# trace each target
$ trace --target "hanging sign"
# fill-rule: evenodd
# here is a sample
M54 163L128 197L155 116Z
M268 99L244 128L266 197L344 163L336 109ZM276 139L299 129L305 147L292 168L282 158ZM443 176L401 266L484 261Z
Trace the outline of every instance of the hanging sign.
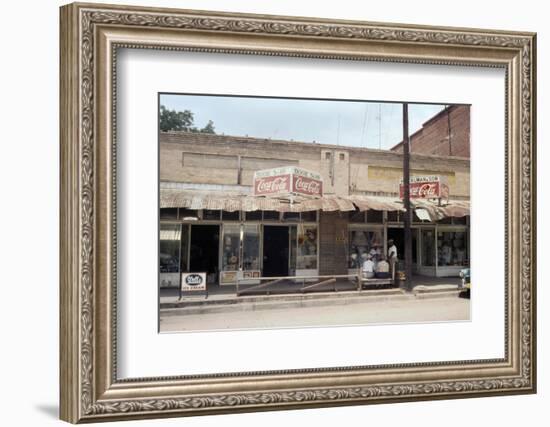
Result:
M415 198L434 199L442 198L447 199L449 198L449 188L444 177L436 176L412 176L410 180L409 190L411 199ZM399 190L401 199L404 199L404 189L403 180L401 180Z
M258 171L254 172L254 196L281 196L298 195L310 197L321 197L323 193L323 182L320 173L313 172L294 166L282 167Z

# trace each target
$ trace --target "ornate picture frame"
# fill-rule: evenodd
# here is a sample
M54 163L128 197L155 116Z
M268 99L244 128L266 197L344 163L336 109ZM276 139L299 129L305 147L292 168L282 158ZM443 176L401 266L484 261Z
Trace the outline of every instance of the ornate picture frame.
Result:
M299 408L530 393L536 392L536 184L535 180L536 132L536 35L531 33L419 26L275 16L253 15L75 3L61 7L61 28L60 133L61 137L60 272L60 351L61 419L72 423ZM505 357L499 359L370 366L349 366L261 372L223 373L174 377L123 379L117 378L117 321L116 144L116 56L119 48L164 50L425 64L497 67L506 70L505 103L506 107L505 222Z

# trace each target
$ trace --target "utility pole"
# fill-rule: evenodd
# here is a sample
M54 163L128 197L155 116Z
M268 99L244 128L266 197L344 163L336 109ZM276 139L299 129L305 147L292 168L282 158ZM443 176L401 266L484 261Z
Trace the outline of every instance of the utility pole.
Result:
M410 145L409 136L408 113L408 103L403 103L403 172L404 194L404 205L405 209L404 226L404 243L405 265L405 285L407 291L412 291L412 247L411 224L410 185Z
M448 136L449 152L449 156L452 156L452 142L451 123L450 110L450 106L446 106L448 130Z

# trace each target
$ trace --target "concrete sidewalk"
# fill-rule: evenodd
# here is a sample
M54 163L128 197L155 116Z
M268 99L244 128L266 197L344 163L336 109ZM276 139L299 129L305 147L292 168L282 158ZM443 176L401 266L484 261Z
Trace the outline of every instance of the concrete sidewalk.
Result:
M250 311L270 309L339 305L344 305L387 300L421 299L457 296L459 292L460 278L438 278L419 276L414 276L413 281L414 287L412 293L396 287L377 288L357 290L354 283L346 280L339 283L332 289L303 293L299 291L299 287L281 285L270 290L269 295L265 292L247 295L236 296L236 286L226 286L211 288L207 294L184 294L180 301L178 289L162 289L160 296L160 310L166 315L217 313L239 311Z

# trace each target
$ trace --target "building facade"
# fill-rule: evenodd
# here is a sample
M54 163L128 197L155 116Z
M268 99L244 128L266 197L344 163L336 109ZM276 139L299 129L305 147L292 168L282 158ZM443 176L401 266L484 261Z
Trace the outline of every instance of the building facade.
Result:
M410 151L413 153L446 156L470 157L470 105L453 105L446 108L422 124L421 128L410 136ZM390 150L402 153L402 142L395 146Z
M182 132L160 133L160 286L178 286L181 272L206 272L209 284L235 284L237 280L246 280L251 284L258 277L308 276L355 273L369 253L381 255L386 253L388 239L393 239L397 245L399 258L403 259L403 205L399 198L399 186L402 176L403 156L398 152L322 144ZM470 185L469 158L413 154L411 158L411 176L433 176L445 181L449 188L449 200L441 204L437 201L419 200L413 218L413 260L415 273L434 276L454 276L469 263L469 207ZM323 196L315 199L264 198L253 195L254 173L261 170L291 166L314 171L322 176Z

